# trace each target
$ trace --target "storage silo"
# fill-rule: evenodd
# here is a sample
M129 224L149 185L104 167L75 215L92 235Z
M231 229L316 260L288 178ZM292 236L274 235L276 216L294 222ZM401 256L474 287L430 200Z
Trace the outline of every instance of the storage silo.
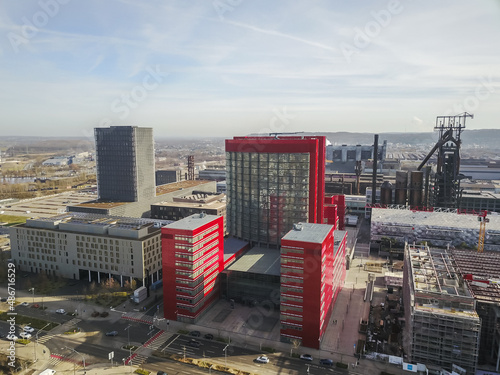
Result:
M410 175L411 180L410 183L410 207L419 207L423 206L423 171L412 171Z
M396 182L395 199L395 203L399 205L406 205L407 196L408 176L408 172L404 171L397 171L396 174Z
M386 204L384 205L392 204L392 197L393 185L388 181L384 181L382 185L381 186L381 204Z

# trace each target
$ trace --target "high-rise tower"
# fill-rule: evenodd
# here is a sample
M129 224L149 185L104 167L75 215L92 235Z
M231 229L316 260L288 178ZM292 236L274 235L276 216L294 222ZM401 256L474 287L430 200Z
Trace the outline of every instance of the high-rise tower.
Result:
M96 158L98 194L100 200L134 202L155 197L155 175L153 129L134 126L113 126L109 128L95 128Z
M279 246L281 238L298 222L323 223L323 214L325 179L325 136L276 136L274 137L237 137L226 141L227 197L227 212L228 230L230 234L256 244L275 246Z

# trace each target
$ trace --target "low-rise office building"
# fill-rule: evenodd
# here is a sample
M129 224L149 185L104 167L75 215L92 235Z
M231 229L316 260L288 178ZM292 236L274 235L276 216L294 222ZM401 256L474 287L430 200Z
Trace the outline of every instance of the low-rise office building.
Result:
M148 285L162 279L161 254L161 225L167 225L169 221L115 217L74 213L68 213L48 218L29 219L23 224L10 228L11 251L17 270L38 273L43 272L48 275L99 282L112 277L123 286L125 282L135 280L138 285Z

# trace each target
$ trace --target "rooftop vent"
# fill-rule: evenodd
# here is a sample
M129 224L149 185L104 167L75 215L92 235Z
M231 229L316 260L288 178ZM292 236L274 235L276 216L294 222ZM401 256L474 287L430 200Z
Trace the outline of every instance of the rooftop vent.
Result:
M299 224L294 224L294 230L298 231L302 231L303 227L301 223L297 223Z

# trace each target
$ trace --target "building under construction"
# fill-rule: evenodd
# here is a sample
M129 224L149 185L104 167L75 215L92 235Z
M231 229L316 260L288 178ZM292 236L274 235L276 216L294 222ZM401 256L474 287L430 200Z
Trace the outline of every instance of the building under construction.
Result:
M480 346L479 359L479 365L491 365L495 366L495 371L499 373L500 365L500 253L494 252L473 253L469 250L457 250L451 250L451 253L462 276L468 285L472 295L476 301L476 310L482 322Z
M410 361L414 363L422 363L435 365L451 372L454 364L466 370L468 374L474 374L477 366L481 325L481 321L475 310L475 301L463 279L457 271L456 266L449 252L445 249L430 249L426 246L407 245L405 250L404 280L403 278L405 318L406 323L403 341L404 350Z

